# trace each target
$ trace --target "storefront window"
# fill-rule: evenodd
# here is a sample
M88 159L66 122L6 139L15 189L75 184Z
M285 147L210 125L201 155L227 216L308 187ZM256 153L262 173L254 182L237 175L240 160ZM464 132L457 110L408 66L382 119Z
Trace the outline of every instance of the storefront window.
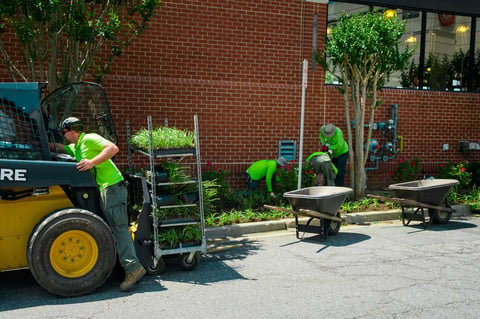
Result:
M468 16L442 14L395 8L398 17L406 20L406 31L401 40L400 45L415 47L415 52L407 68L401 72L396 72L391 75L386 87L449 91L469 91L480 92L480 36L476 36L480 31L477 21ZM374 7L360 4L330 1L328 9L328 22L327 31L336 22L343 12L351 14L374 9L385 10L389 8ZM331 76L327 75L327 83L335 84ZM471 39L475 38L474 49L471 49ZM425 27L422 31L422 22L424 22ZM472 38L472 28L475 32ZM470 51L475 52L472 57Z

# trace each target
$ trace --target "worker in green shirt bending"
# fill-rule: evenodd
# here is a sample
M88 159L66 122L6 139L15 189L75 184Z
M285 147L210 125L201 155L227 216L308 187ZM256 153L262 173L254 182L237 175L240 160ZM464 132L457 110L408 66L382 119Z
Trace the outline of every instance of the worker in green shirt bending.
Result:
M61 128L63 136L69 145L64 145L64 151L75 158L77 162L77 169L80 171L86 171L90 170L95 179L99 189L102 212L106 221L109 225L116 240L117 250L120 263L126 274L125 279L120 285L120 291L129 291L135 283L143 277L146 271L138 259L128 227L127 200L127 188L121 173L111 159L118 151L118 147L110 141L95 133L88 133L83 132L83 124L78 118L70 117L63 121Z
M344 186L344 181L349 150L347 142L343 139L343 133L341 129L330 123L321 127L320 132L320 140L322 147L322 151L327 151L331 155L333 164L335 165L338 170L335 180L335 186Z
M314 152L307 157L306 162L313 166L313 171L316 175L316 185L335 186L335 180L338 170L333 163L328 153L326 152Z
M278 167L283 167L288 163L284 157L280 157L276 160L260 160L253 163L250 166L246 171L247 185L250 191L254 191L258 189L261 180L265 180L266 186L268 191L272 197L276 197L274 193L276 182L276 172Z

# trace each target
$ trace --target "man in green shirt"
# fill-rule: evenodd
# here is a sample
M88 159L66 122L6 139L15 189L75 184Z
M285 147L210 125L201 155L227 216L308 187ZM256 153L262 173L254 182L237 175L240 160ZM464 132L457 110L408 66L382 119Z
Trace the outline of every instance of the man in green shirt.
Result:
M349 150L347 142L343 139L343 133L341 129L330 123L321 127L320 132L320 141L322 145L322 151L325 146L327 151L332 157L332 161L338 170L335 180L335 186L344 186L344 181Z
M84 171L90 170L95 179L100 191L101 205L104 217L109 225L116 240L117 250L121 266L124 268L126 275L125 279L120 285L120 291L128 291L138 281L143 277L146 271L138 259L128 227L127 200L127 189L123 179L123 176L111 159L118 151L118 147L110 141L95 133L87 133L83 132L83 124L78 118L70 117L63 121L61 128L65 139L70 144L64 146L65 152L74 157L77 162L77 170Z
M266 186L268 191L272 197L276 197L273 191L274 191L276 183L276 175L277 167L283 167L288 163L284 157L280 157L276 160L260 160L253 163L250 166L246 171L246 176L248 188L252 191L254 191L258 189L261 180L265 180Z
M314 152L307 157L306 162L312 164L314 173L317 175L316 181L316 185L335 186L335 180L338 170L333 163L328 153L324 152ZM322 178L324 181L323 183L321 182Z

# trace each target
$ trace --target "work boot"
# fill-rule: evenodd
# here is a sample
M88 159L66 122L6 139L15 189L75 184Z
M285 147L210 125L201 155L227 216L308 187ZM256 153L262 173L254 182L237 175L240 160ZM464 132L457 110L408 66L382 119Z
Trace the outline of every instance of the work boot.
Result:
M133 285L137 282L144 276L146 272L144 268L142 267L141 267L136 270L130 273L126 273L125 279L120 285L120 290L124 292L129 291Z

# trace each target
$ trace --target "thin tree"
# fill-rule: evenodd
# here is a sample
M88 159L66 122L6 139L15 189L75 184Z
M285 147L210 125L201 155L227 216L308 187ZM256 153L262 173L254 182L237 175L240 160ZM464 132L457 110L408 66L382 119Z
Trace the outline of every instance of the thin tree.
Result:
M331 37L326 40L324 53L317 55L317 62L323 66L326 71L336 77L341 84L340 91L343 95L344 101L349 150L349 174L355 199L363 198L366 181L365 167L368 156L369 147L364 146L370 144L375 111L381 103L377 96L377 92L388 80L392 72L403 70L407 67L414 50L413 48L400 49L400 40L405 31L405 21L397 19L396 15L392 16L384 15L377 11L367 11L349 16L343 13L336 25L332 28ZM350 113L351 107L353 107L353 122ZM365 139L365 127L369 128ZM368 125L364 126L368 115ZM353 138L352 128L356 137Z
M160 4L160 0L9 0L0 2L0 49L1 57L13 81L48 82L50 91L65 84L80 81L90 74L98 83L110 69L112 62L121 55L134 37L140 35L146 27L148 21L153 17L155 8ZM19 42L21 60L17 61L19 47L12 45L11 41L15 35Z

